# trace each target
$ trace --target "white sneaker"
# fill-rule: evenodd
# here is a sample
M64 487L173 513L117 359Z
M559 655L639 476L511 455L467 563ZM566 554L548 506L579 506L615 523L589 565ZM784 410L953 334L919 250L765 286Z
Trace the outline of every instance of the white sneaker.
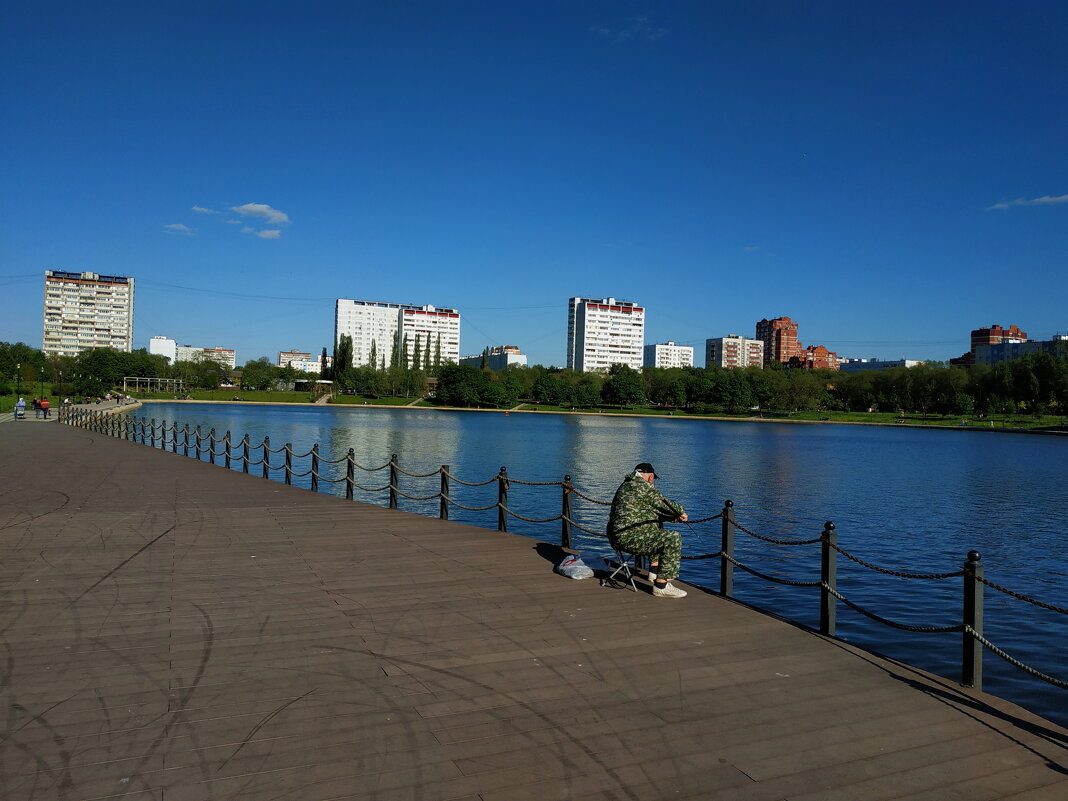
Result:
M686 596L687 592L674 586L669 582L663 587L653 586L652 595L656 597L669 598L682 598Z

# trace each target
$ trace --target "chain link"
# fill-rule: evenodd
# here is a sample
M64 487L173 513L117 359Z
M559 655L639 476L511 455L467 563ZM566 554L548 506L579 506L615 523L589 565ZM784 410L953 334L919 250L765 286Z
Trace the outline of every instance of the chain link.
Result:
M605 533L591 530L578 523L571 518L561 515L562 519L566 520L570 525L588 534L599 538L606 539L608 535Z
M916 579L943 579L959 577L965 575L963 570L953 572L930 574L917 574L891 570L880 567L865 561L851 554L835 544L828 543L831 548L851 560L874 571L903 578Z
M970 571L968 571L971 576L981 583L994 589L1010 596L1027 602L1048 610L1064 614L1068 614L1068 609L1059 607L1034 599L1011 590L976 575Z
M390 488L390 485L388 484L378 488L370 488L364 487L352 481L352 486L363 491L368 492L378 492L386 490Z
M804 540L778 539L757 534L734 521L735 528L759 540L776 544L789 546L814 544L821 541L820 536L814 539Z
M366 472L374 472L379 471L385 469L390 466L391 462L388 462L383 465L379 467L366 467L359 464L354 461L353 463L354 467L358 468Z
M685 521L691 525L707 522L713 521L724 517L722 512L709 517Z
M405 493L394 485L387 485L399 495L410 500L423 501L434 499L440 497L440 492L425 496L416 496Z
M610 501L602 501L589 497L572 486L570 489L575 495L587 501L599 505L608 506L612 505Z
M1068 682L1050 676L1018 660L996 646L969 626L963 626L964 631L973 637L985 647L1009 663L1033 676L1063 689L1068 689Z
M491 478L485 481L479 482L467 482L462 480L447 471L443 470L441 472L451 480L455 481L460 484L467 486L483 486L498 480L499 475L495 475Z
M508 481L512 483L531 486L563 486L563 481L553 481L539 482L525 481L509 477Z
M313 471L312 474L317 480L322 481L329 483L338 483L346 481L346 477L335 479L331 479L326 477L322 475L316 471Z
M450 504L469 511L484 511L495 508L499 505L496 503L483 507L470 507L459 503L451 499L451 497L443 493L439 493L441 497L445 499Z
M685 560L700 560L721 557L725 554L722 550L715 553L700 555L688 555L684 554L680 557Z
M397 472L410 477L419 478L423 478L436 475L441 471L441 467L429 473L420 474L418 473L412 473L405 470L394 464Z
M961 624L941 627L927 626L917 626L895 622L887 619L868 611L846 598L842 594L823 583L818 583L822 588L854 610L876 621L894 628L910 631L928 633L942 633L963 631L965 627Z
M553 517L542 519L528 518L513 511L501 503L500 507L507 513L521 520L533 523L542 523L553 522L562 518L562 514Z
M809 587L820 586L820 582L803 582L785 579L776 578L756 570L738 561L730 555L721 553L724 557L734 565L751 574L770 582L793 586Z

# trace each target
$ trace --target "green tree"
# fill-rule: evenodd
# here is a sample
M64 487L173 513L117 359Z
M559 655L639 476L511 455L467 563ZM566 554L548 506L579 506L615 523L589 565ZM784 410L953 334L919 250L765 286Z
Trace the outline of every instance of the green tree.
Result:
M372 339L370 350L370 354L369 363L372 370L377 369L378 365L377 344L375 339Z
M412 366L414 370L421 370L421 357L422 353L421 346L421 334L417 332L415 339L413 351L413 362Z
M636 371L624 364L612 364L609 369L609 375L602 388L602 399L607 403L624 407L641 403L645 398L641 377Z
M341 333L335 345L333 365L333 379L338 386L343 383L345 376L351 369L353 365L353 343L350 335Z

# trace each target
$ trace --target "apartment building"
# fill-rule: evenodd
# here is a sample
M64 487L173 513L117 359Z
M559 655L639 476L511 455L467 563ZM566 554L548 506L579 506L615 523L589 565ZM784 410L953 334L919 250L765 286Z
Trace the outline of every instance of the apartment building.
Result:
M459 362L459 352L461 315L456 309L347 299L337 299L335 311L335 343L343 333L351 337L353 345L353 366L370 365L372 349L379 365L390 366L394 342L403 343L407 335L407 356L409 365L413 364L417 338L422 361L429 340L431 359L436 358L440 347L440 362Z
M155 355L160 355L165 356L172 365L177 359L177 342L173 339L160 335L151 337L149 344L149 353Z
M527 366L527 356L523 354L517 346L511 345L490 347L486 357L487 367L494 371L499 371L511 365L522 366ZM483 354L460 357L459 363L481 368Z
M853 373L872 370L885 370L903 367L910 368L924 364L924 361L903 359L895 360L881 360L877 358L866 359L860 358L838 358L838 369L845 373Z
M821 345L805 347L798 355L790 357L786 366L793 368L839 370L837 354Z
M643 366L648 367L677 368L693 366L694 347L677 345L673 340L665 343L645 345L644 350Z
M57 270L44 270L44 289L42 350L47 355L74 356L85 350L109 348L130 353L132 346L134 295L134 281L132 277L103 275L91 272L76 273Z
M176 346L176 361L183 361L198 362L206 360L214 361L232 369L236 369L236 350L216 346L212 348L186 345Z
M764 342L763 357L764 365L774 362L788 363L792 357L801 357L802 344L798 341L798 324L789 317L780 317L769 320L765 318L756 323L755 338Z
M614 298L595 299L574 297L569 299L568 316L567 367L579 372L606 371L612 364L624 364L636 370L642 369L644 353L644 308L631 301L618 301Z
M763 367L765 344L761 339L751 339L735 334L730 334L724 337L706 339L705 356L705 368L716 367L726 368L743 367Z

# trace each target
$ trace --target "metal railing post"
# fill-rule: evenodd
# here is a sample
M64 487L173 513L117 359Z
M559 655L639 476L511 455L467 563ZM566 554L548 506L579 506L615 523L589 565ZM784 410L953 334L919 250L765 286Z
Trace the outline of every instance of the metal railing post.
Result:
M561 548L571 549L571 528L572 506L571 493L572 487L570 474L566 474L564 478L562 485L561 540Z
M389 508L394 509L398 508L397 489L398 487L397 456L394 452L391 456L389 464L390 469L389 476Z
M314 443L311 450L312 459L310 476L311 480L311 491L316 492L318 491L318 482L319 454L318 443Z
M983 646L971 632L983 636L984 608L983 586L977 579L983 578L984 570L979 551L968 552L967 560L964 564L963 613L964 630L963 635L962 674L962 685L981 689L983 680Z
M284 460L285 464L284 471L284 482L287 486L292 484L292 452L291 443L286 443L284 447Z
M215 433L215 429L211 427L209 434L209 461L213 466L215 463L215 455L214 445L216 441Z
M734 537L735 531L733 501L728 499L724 501L724 508L722 513L721 560L720 592L723 597L733 598L734 564L729 560L734 557Z
M243 463L242 468L243 473L248 474L249 470L249 451L250 445L247 432L243 437L242 442L242 459Z
M507 514L506 509L508 501L508 491L507 470L505 466L502 466L498 475L498 531L503 532L507 532Z
M449 485L449 465L442 465L440 469L441 478L440 479L439 504L439 518L446 521L449 517L448 499L450 490Z
M262 445L263 453L262 464L263 462L262 473L262 478L270 478L270 467L269 458L270 454L269 445L269 436L265 436Z
M351 447L348 451L346 459L346 500L353 500L354 494L354 471L355 467L354 456L354 451Z
M187 422L184 427L184 455L189 457L189 442L190 428Z
M825 635L834 636L836 631L836 607L837 599L830 591L837 591L836 578L836 554L833 546L837 544L837 534L834 522L827 521L821 536L821 592L820 615L820 632Z
M156 446L156 425L155 420L153 417L151 420L151 446L154 450Z
M225 452L225 466L228 470L231 469L231 434L229 430L227 430L224 439L226 451Z
M200 425L197 425L195 429L195 450L196 458L199 462L201 459L201 446L202 436L200 428Z

